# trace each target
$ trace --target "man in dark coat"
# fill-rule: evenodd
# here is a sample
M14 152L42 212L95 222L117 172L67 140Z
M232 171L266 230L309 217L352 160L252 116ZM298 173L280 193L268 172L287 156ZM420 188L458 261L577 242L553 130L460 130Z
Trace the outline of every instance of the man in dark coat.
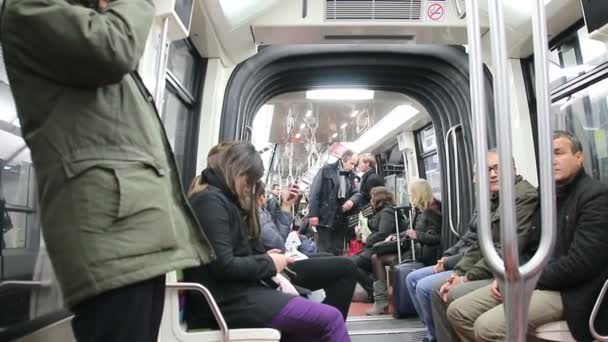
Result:
M358 192L350 198L350 200L355 208L363 208L370 204L371 199L370 192L373 187L384 186L384 182L376 172L376 162L373 155L369 153L359 155L359 161L358 166L360 171L363 172Z
M565 319L574 338L579 341L592 341L588 325L590 314L604 282L608 279L608 266L602 262L608 259L608 187L588 176L583 169L583 156L582 145L578 139L567 132L555 131L553 143L554 163L554 173L556 185L557 229L557 239L550 262L545 267L529 302L529 313L528 326L533 329L550 322ZM453 302L448 309L448 317L453 327L463 341L489 341L506 340L506 326L501 294L496 281L492 284L473 292ZM599 333L604 335L608 334L608 298L600 304L595 326Z
M347 150L337 162L323 166L315 176L311 187L309 208L310 214L310 226L317 227L318 235L318 252L324 252L331 253L335 255L342 255L344 250L344 242L346 226L346 218L345 213L353 207L353 203L349 200L356 192L351 176L351 174L357 163L357 157L352 151Z

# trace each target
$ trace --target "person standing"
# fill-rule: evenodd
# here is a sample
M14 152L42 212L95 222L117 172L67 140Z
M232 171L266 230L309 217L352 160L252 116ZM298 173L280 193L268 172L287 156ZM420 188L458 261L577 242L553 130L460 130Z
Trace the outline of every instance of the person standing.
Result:
M152 98L136 72L155 14L154 2L150 0L45 0L5 1L1 25L1 39L6 67L24 138L30 150L37 178L42 230L50 258L67 305L75 315L72 324L77 341L156 341L164 307L165 273L213 261L215 256L208 240L200 228L183 192L174 157Z
M353 208L353 203L350 199L356 192L352 179L351 174L357 163L357 158L353 151L347 150L337 162L323 166L314 177L310 192L310 201L309 205L310 225L317 228L318 234L318 243L317 241L318 252L324 252L331 253L335 255L343 255L346 224L346 218L345 213Z

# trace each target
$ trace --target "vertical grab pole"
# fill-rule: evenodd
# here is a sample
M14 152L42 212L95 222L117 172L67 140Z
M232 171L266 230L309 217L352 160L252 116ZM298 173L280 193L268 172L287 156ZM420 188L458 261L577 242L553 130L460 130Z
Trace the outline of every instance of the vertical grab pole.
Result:
M515 215L515 203L513 165L512 158L509 74L507 58L506 36L504 18L504 10L502 1L489 0L489 11L490 21L492 26L490 30L493 62L495 75L494 80L495 97L494 106L496 117L496 124L497 142L499 155L500 191L500 230L504 268L504 273L500 274L505 283L503 294L506 303L505 308L505 316L507 323L507 340L512 341L524 342L526 334L527 306L522 300L524 293L524 286L519 267L519 259L517 235L517 221Z
M456 150L454 154L449 152L449 138L451 134L455 137L451 140L454 144L456 143L455 132L458 127L463 127L459 124L450 128L447 132L444 138L444 144L446 148L446 164L445 168L446 172L445 178L447 182L447 191L448 213L448 217L449 227L453 234L460 238L460 235L457 231L454 225L452 214L452 206L451 189L452 187L450 171L451 169L450 156L454 155L455 165L457 158L458 154ZM457 197L456 210L458 214L458 224L460 220L460 212L459 193L457 190L456 195ZM456 179L458 179L458 170L457 173ZM457 149L457 146L454 146L454 149ZM453 168L457 170L457 167Z
M487 127L483 111L484 106L483 71L481 53L478 0L467 0L467 18L471 82L471 93L475 143L479 222L479 243L486 261L499 278L506 281L505 293L507 328L507 341L524 342L526 337L528 305L530 297L544 265L548 262L555 241L555 212L551 146L551 132L548 101L546 53L547 43L543 0L535 0L535 12L533 16L533 28L537 68L536 77L537 93L541 94L537 103L539 127L540 160L545 161L541 165L541 196L542 234L538 250L529 262L520 268L519 263L514 202L510 136L508 77L506 66L506 46L502 8L498 1L490 0L489 10L491 19L492 49L494 61L497 68L495 78L495 108L497 115L498 139L501 180L500 184L501 206L501 239L505 261L501 259L493 245L489 215L489 190L486 155L487 149Z

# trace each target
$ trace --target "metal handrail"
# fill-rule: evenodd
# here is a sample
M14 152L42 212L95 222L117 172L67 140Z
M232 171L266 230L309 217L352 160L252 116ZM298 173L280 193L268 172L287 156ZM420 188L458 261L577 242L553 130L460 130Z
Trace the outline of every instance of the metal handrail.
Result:
M190 290L199 292L203 295L213 314L217 322L221 332L221 340L224 342L230 342L230 333L226 322L218 306L211 293L207 288L202 285L197 283L177 282L166 282L166 289Z
M11 280L7 280L9 281L4 281L0 282L0 288L6 287L19 288L31 288L35 289L47 287L51 286L51 281L29 281Z
M608 342L608 336L603 336L599 334L595 328L594 321L595 321L600 307L605 296L608 291L608 278L603 286L601 290L598 298L594 306L590 316L589 323L589 327L591 334L596 341L601 342Z
M461 19L465 18L466 14L466 9L461 7L463 6L459 0L453 0L454 5L456 9L457 14L459 19Z
M542 227L541 240L538 250L529 262L520 268L519 264L515 208L510 136L509 93L509 81L506 60L506 40L502 2L489 0L493 61L496 68L494 82L496 91L494 107L497 114L496 126L500 156L500 170L501 236L503 260L494 248L490 222L489 197L489 179L487 169L487 126L484 110L483 68L481 50L478 0L467 0L466 4L471 90L475 142L479 225L479 241L485 260L499 278L506 280L504 295L505 302L513 305L505 305L507 325L507 341L525 341L529 300L542 268L548 261L555 239L555 191L553 181L551 143L551 128L549 115L548 78L546 59L547 40L543 0L534 0L533 29L536 75L536 90L539 95L537 104L540 160L545 161L540 164L541 182L540 181Z
M450 154L448 148L448 141L451 134L452 138L452 143L454 147L453 149L454 153L451 154L454 158L455 165L454 169L456 173L456 179L459 179L458 156L458 150L456 136L456 131L458 128L462 129L462 124L457 124L450 128L446 133L444 140L444 144L446 147L446 173L449 173L451 169L450 165ZM447 176L446 174L447 184L448 212L449 227L453 234L460 238L460 235L454 225L452 214L451 182L451 178L449 174ZM456 190L456 201L457 225L459 228L460 222L460 192Z

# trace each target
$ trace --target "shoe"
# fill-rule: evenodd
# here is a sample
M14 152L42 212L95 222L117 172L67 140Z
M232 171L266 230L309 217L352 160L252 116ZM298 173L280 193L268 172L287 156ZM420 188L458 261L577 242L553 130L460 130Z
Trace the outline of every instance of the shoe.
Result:
M367 315L380 315L384 314L389 305L388 300L388 294L387 285L386 281L374 281L373 285L374 299L374 305L367 311Z

